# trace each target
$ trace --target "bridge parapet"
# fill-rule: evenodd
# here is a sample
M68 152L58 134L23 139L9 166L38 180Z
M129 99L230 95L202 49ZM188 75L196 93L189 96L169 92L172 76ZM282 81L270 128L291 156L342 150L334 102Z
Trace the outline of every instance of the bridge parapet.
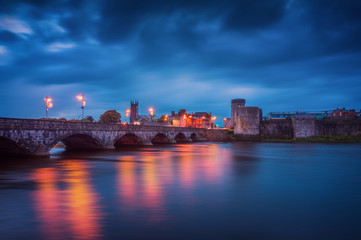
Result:
M49 150L61 140L69 149L105 149L114 148L120 138L128 134L134 135L140 140L131 140L135 143L141 143L145 145L152 145L152 143L171 143L191 141L225 141L230 140L226 130L212 130L197 128L184 128L168 126L121 125L123 124L106 123L68 122L66 121L30 119L0 118L0 152L11 154L12 152L35 155L49 155ZM123 139L120 143L128 143Z

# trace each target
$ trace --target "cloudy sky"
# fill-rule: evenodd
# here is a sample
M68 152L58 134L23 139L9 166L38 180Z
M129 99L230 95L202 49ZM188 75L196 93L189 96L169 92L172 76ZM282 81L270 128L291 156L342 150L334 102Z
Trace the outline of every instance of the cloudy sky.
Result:
M54 106L49 113L50 117L79 118L81 110L75 96L84 92L87 101L86 114L98 118L104 110L115 109L124 114L130 100L139 100L141 112L145 113L148 107L153 106L158 115L185 107L188 111L208 111L222 119L230 114L230 101L234 98L246 98L248 106L260 106L264 112L299 110L326 110L342 107L361 109L361 0L226 0L222 1L188 0L87 0L53 0L0 0L0 117L38 118L45 115L43 98L48 95L54 99Z

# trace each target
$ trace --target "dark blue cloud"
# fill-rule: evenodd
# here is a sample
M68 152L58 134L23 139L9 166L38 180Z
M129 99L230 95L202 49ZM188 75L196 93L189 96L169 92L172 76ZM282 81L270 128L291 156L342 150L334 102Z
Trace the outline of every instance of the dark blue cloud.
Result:
M142 112L152 105L162 114L183 107L191 111L209 111L222 117L229 115L230 99L245 97L250 105L260 105L265 112L283 110L316 110L344 107L359 108L361 83L361 5L360 1L312 0L282 0L270 1L266 0L186 1L177 0L173 1L160 0L148 1L129 0L125 1L110 0L76 1L59 0L55 1L28 0L0 1L0 67L1 81L0 100L5 103L0 112L1 116L38 117L43 116L42 99L45 95L51 95L56 101L52 110L53 116L78 117L78 107L73 95L83 91L89 98L88 113L97 117L105 110L114 108L124 112L130 99L139 99Z

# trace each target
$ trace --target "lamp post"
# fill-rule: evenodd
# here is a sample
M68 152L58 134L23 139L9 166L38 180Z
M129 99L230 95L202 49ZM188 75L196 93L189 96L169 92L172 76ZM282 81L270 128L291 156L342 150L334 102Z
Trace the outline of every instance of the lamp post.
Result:
M151 122L154 120L152 119L154 115L154 108L152 107L150 107L149 110L151 118Z
M48 118L48 112L49 108L52 108L53 107L52 98L48 97L47 95L44 99L44 100L46 104L46 118Z
M212 129L214 125L214 123L215 119L216 121L216 116L214 116L210 119L213 120L212 123Z
M126 122L127 120L128 115L129 117L130 111L129 109L126 109Z
M75 97L80 101L81 101L81 105L82 104L81 106L82 112L82 119L84 119L84 108L86 104L85 97L84 99L84 94L80 94Z

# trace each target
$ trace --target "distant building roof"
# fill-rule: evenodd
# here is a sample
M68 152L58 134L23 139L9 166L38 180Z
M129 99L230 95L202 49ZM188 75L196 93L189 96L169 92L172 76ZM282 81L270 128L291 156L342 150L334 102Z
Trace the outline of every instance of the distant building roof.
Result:
M313 115L302 114L300 115L294 115L295 118L315 118L315 116Z
M204 112L197 112L193 114L196 115L205 115L210 113Z

